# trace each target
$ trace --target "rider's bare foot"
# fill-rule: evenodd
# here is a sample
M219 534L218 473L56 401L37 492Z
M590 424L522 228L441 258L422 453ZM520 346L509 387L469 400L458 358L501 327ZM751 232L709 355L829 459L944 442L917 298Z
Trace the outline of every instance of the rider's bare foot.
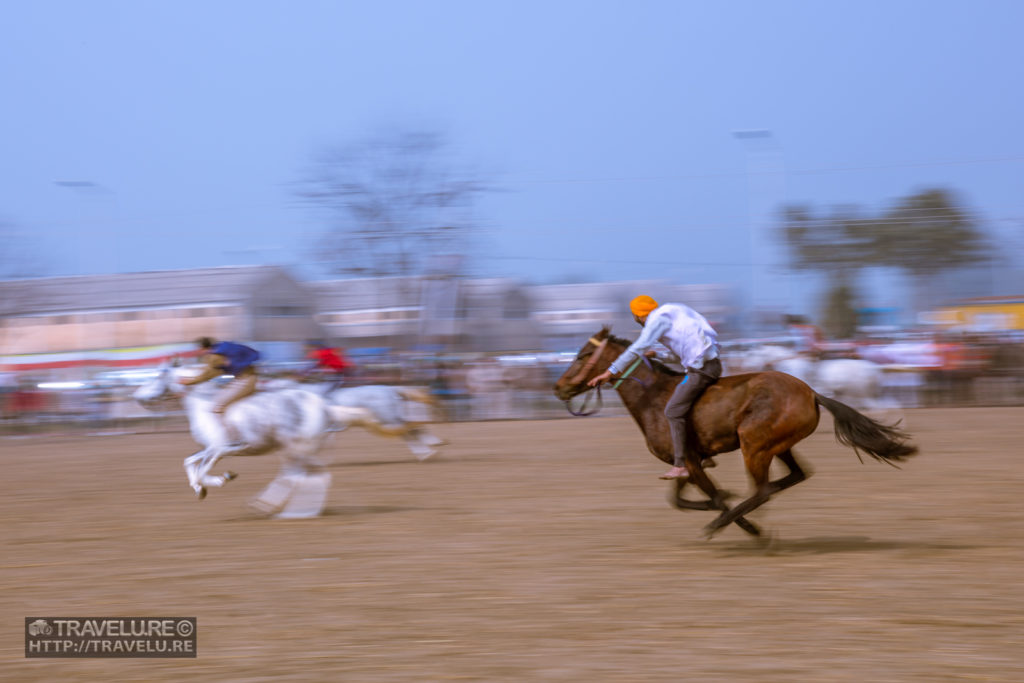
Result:
M688 478L689 474L685 467L674 467L667 472L659 477L661 479L667 480Z

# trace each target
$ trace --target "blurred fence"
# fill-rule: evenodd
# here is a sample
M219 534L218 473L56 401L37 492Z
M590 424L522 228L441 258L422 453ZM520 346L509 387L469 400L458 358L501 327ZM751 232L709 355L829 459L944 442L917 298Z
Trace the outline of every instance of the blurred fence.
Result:
M428 388L435 399L435 410L429 411L422 405L410 403L410 420L428 422L453 422L503 420L544 420L571 417L564 403L554 397L551 386L568 365L571 356L556 362L524 362L520 359L481 359L464 363L408 366L388 376L363 377L361 383L407 384ZM189 426L182 410L154 414L137 405L131 398L135 386L89 387L55 390L23 385L5 388L0 394L0 436L24 436L54 434L109 434L186 431ZM892 365L885 366L882 394L904 407L959 406L1003 406L1024 405L1024 365L1002 363L947 369ZM604 391L601 417L626 414L614 391ZM578 408L586 397L579 397L572 403Z

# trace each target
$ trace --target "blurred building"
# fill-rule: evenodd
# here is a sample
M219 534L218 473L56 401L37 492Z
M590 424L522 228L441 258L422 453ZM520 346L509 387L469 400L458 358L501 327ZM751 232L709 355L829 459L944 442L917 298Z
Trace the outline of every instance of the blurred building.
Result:
M256 344L267 358L293 355L303 339L319 335L311 290L283 269L275 266L251 266L68 277L38 278L0 282L0 370L62 370L63 376L75 376L74 369L99 369L153 364L155 360L193 347L191 342L201 336L242 340Z
M270 363L301 359L301 342L315 337L366 354L412 351L447 353L495 353L573 350L603 325L611 325L616 333L633 338L638 330L628 310L628 301L643 292L665 302L684 302L702 313L722 332L727 332L732 311L730 292L725 286L684 286L654 281L528 286L506 278L469 279L440 273L417 277L398 277L301 282L277 266L247 266L89 276L42 278L0 282L0 371L33 371L49 377L82 379L101 371L130 367L151 367L170 355L196 350L193 341L201 335L253 344Z
M660 281L621 281L611 282L546 285L527 287L532 315L539 328L544 350L553 351L574 350L604 325L610 325L614 334L634 339L640 331L629 310L629 301L641 294L647 294L661 303L683 303L701 313L721 334L730 332L735 314L731 289L723 285L676 285Z
M424 276L333 280L309 283L316 293L319 311L316 320L330 340L354 349L375 348L399 351L430 349L453 351L512 351L537 349L540 341L536 326L531 318L529 297L521 284L509 279L469 279L446 276Z

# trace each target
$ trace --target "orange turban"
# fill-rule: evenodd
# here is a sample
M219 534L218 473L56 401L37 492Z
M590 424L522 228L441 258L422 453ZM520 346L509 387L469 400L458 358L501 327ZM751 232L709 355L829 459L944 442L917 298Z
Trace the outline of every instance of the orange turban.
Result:
M646 295L641 295L631 300L630 305L630 309L633 314L639 317L643 317L647 315L652 311L658 307L658 303L652 298Z

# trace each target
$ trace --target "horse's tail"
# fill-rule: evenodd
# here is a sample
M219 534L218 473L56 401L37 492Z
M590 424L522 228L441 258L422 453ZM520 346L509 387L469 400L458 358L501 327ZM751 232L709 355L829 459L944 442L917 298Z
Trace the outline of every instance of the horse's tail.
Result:
M399 395L404 399L426 404L435 407L437 402L435 398L429 391L415 387L397 386L395 388Z
M440 404L437 398L431 391L416 387L400 386L394 388L403 399L425 404L426 406L427 421L446 421L447 418L444 407Z
M334 423L342 427L350 425L369 427L378 423L372 412L365 408L360 407L340 406L328 404L325 407L330 418Z
M834 427L837 441L854 449L859 459L861 450L877 460L892 464L918 453L917 447L906 442L909 436L895 425L885 425L864 415L852 408L836 400L815 393L815 402L825 408L834 416Z

